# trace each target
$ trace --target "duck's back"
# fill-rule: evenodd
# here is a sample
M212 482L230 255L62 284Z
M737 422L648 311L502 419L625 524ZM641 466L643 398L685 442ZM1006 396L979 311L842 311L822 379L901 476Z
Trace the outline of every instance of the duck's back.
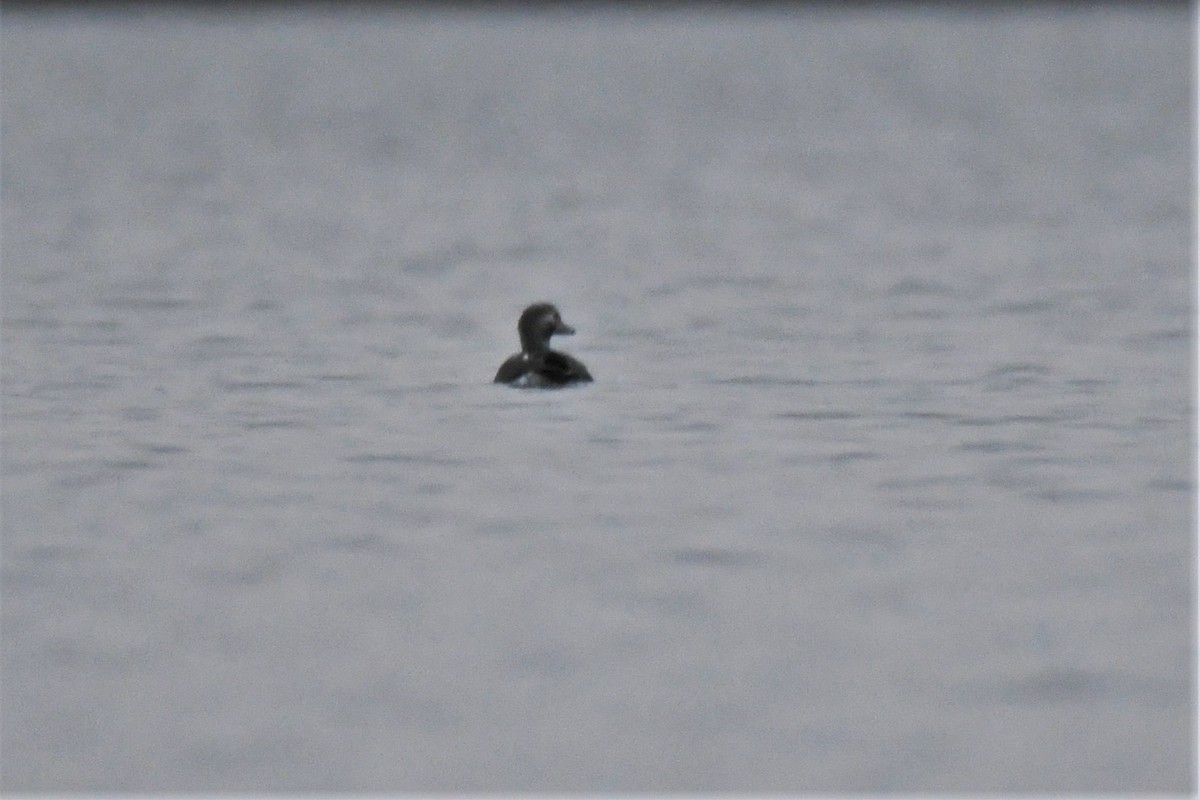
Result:
M586 367L577 359L567 354L552 350L535 357L525 353L514 354L501 365L493 381L521 387L535 387L540 388L564 386L569 384L591 382L593 379Z
M559 385L581 382L591 382L593 379L584 364L577 359L565 353L551 350L547 352L542 358L536 371L551 383Z
M494 383L512 383L518 380L530 371L529 359L525 353L517 353L508 358L499 368L494 379Z

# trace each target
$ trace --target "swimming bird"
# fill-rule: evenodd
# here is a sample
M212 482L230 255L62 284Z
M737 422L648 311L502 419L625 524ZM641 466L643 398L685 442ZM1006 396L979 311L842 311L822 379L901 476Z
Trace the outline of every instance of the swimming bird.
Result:
M521 315L517 325L522 350L507 359L497 371L494 382L522 388L557 388L572 384L591 382L593 378L582 362L570 355L550 349L550 339L553 334L574 335L574 329L564 323L558 309L552 303L540 302L528 306Z

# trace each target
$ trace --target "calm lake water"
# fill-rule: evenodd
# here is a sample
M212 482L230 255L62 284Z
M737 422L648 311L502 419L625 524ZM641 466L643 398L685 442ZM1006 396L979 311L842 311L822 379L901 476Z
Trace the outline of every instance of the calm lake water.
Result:
M0 785L5 791L200 792L335 791L1192 792L1194 777L1193 19L1185 6L949 12L890 5L875 9L503 11L5 12L2 29L2 643ZM526 303L554 300L579 334L560 341L597 376L595 385L552 393L491 385Z

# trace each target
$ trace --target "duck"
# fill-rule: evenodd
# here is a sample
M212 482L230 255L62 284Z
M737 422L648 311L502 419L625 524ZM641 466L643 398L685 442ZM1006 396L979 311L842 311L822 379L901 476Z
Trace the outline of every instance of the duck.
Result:
M512 355L498 369L493 382L520 388L558 388L576 384L589 383L594 380L585 365L573 356L549 348L552 335L573 335L575 330L563 322L560 312L551 302L537 302L527 307L520 316L517 326L522 351Z

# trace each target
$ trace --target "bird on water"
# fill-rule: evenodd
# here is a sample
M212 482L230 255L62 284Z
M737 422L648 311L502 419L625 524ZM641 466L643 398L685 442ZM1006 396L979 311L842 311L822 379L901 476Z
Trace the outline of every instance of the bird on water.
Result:
M522 388L556 388L574 384L591 382L593 378L583 363L568 354L550 349L550 339L554 334L573 335L575 330L564 323L558 309L551 303L541 302L528 306L521 315L517 325L522 350L508 358L497 371L494 382Z

